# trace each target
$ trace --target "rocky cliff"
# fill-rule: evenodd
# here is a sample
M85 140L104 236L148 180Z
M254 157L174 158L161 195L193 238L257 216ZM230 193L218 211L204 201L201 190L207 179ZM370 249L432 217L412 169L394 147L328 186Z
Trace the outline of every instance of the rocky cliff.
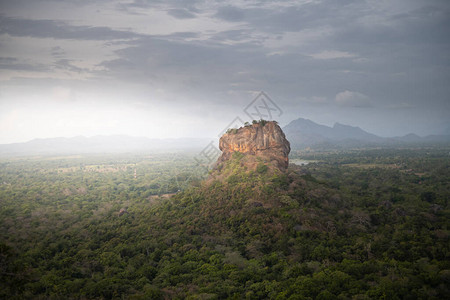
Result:
M219 143L219 147L222 153L218 160L217 165L219 166L231 158L235 152L240 152L245 156L244 163L248 170L255 170L259 163L264 163L270 167L274 167L282 171L286 170L289 162L288 157L290 150L290 144L282 130L275 121L263 121L261 122L235 129L230 130L221 137Z

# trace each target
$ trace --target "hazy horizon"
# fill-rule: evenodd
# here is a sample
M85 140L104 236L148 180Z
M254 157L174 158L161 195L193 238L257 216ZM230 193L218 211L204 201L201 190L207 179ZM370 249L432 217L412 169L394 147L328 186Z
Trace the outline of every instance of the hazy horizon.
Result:
M68 139L72 139L81 138L92 139L105 137L112 138L116 137L119 138L125 137L126 138L140 139L159 140L163 141L174 140L194 140L206 142L213 140L219 141L220 136L190 136L168 137L152 137L140 135L141 136L130 134L96 134L94 135L83 135L63 136L41 137L36 137L32 139L24 141L13 142L9 143L0 143L0 145L16 144L25 143L31 142L37 140L42 140L61 139L59 138ZM331 125L321 124L309 119L303 119L305 120L312 121L318 125L322 125L327 126L331 128L336 124L340 124L346 126L357 127L361 129L370 134L373 132L366 131L358 126L336 122L336 123ZM382 136L378 135L378 137L385 138L397 138L406 136L410 134L418 134L411 132L406 134L398 136ZM286 125L280 124L282 128L290 123L290 122L298 120L298 118L287 123ZM423 138L434 135L432 134L425 136L417 135ZM238 123L234 123L238 126L234 126L234 128L240 127ZM200 144L203 146L205 144Z
M328 126L338 123L359 127L368 132L384 137L402 136L411 132L421 136L448 133L450 129L450 63L449 51L450 5L447 1L347 1L338 4L334 1L182 1L45 1L0 1L0 144L23 142L38 138L108 135L124 135L154 138L216 137L238 117L240 121L252 120L244 110L261 91L265 91L279 110L271 117L284 126L294 119L303 118Z

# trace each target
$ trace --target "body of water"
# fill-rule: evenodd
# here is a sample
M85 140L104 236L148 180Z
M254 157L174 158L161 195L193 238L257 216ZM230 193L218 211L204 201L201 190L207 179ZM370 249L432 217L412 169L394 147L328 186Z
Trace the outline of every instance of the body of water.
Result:
M291 159L290 158L289 163L301 166L304 165L306 165L310 163L314 163L318 161L314 160L310 160L300 159Z

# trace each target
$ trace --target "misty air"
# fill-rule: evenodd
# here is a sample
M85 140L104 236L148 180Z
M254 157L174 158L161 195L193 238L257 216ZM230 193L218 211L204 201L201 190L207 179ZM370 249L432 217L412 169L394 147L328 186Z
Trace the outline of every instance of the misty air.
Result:
M449 205L450 193L450 56L450 4L442 0L357 1L305 0L259 1L146 1L0 0L0 299L446 299L450 293Z

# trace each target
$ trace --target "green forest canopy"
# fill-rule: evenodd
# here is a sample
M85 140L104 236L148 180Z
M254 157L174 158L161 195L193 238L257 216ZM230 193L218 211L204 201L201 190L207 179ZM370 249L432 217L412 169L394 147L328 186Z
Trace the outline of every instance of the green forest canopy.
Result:
M265 298L288 299L366 299L373 298L396 299L416 298L443 299L449 294L450 271L449 232L450 159L448 149L402 150L372 150L336 153L300 153L300 158L318 161L302 167L292 165L286 174L260 171L248 172L235 160L226 165L232 175L225 180L204 183L205 174L198 170L188 154L93 156L13 159L0 161L0 298L91 299L127 298L131 299L186 298L216 299L235 298L261 299ZM129 212L119 216L121 208Z

